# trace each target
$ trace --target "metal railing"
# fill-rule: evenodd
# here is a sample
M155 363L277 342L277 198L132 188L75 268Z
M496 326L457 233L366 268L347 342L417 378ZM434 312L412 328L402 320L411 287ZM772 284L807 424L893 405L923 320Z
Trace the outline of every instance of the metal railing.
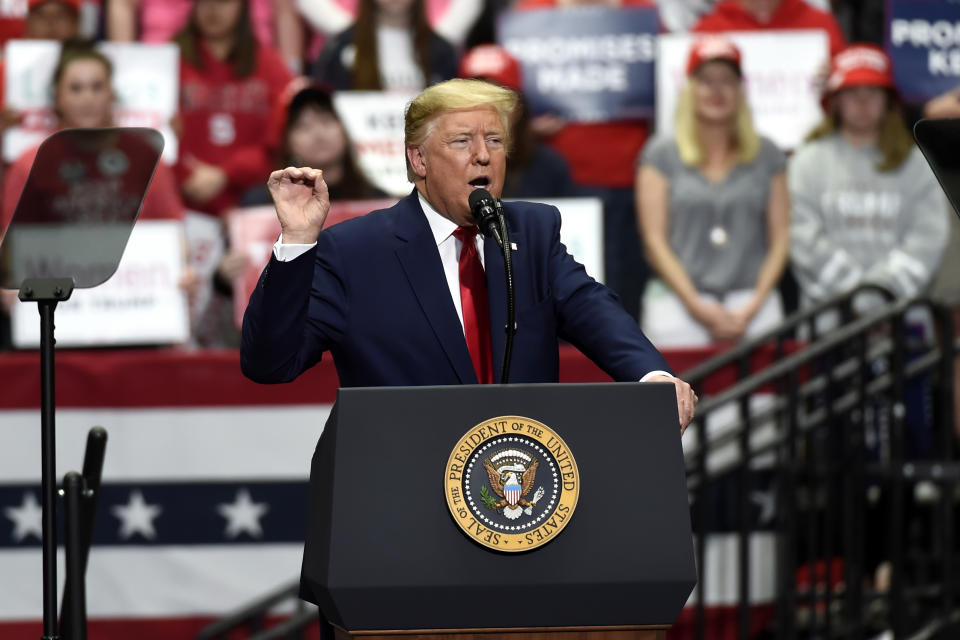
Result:
M773 484L776 505L775 558L771 558L777 613L764 631L778 638L825 637L862 638L870 631L890 630L897 639L954 615L958 552L953 523L960 468L953 460L954 362L957 353L951 312L925 300L890 302L857 318L853 306L862 289L792 315L781 325L681 374L703 397L691 426L693 443L685 449L698 563L694 638L709 638L705 587L710 581L707 545L710 512L727 509L735 513L738 637L750 638L754 612L750 577L761 571L750 554L751 540L760 529L751 500L754 482L763 474ZM908 330L908 318L919 310L936 328L926 339L916 339ZM734 384L704 397L712 378L734 366L737 374ZM930 429L935 446L916 452L917 430ZM773 345L774 363L753 371L757 355ZM824 333L817 324L826 313L841 322ZM918 404L907 399L919 395L920 417L907 414ZM791 342L798 332L810 338L802 343ZM720 484L726 487L726 502L717 497ZM864 558L865 545L878 557ZM879 560L879 572L865 565ZM917 521L923 523L920 534L913 530Z
M249 633L248 640L276 640L283 639L292 640L302 638L307 627L318 625L318 612L316 606L299 599L299 579L281 586L250 602L206 626L195 636L196 640L217 640L232 637L236 630L244 629ZM290 605L294 609L293 613L287 614L285 619L271 626L266 625L271 613L285 605Z

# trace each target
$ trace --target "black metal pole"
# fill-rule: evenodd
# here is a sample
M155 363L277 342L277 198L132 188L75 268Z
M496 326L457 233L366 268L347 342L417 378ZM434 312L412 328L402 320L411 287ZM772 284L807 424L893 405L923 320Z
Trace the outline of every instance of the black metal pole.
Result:
M65 591L70 594L69 599L65 598L64 621L64 631L69 628L68 640L86 640L86 614L83 561L84 557L81 528L84 483L82 477L75 472L68 472L64 478L64 488L66 500L65 516L66 578Z
M93 523L99 496L107 439L107 431L102 427L98 426L89 429L82 471L85 487L84 499L81 522L82 566L85 574L91 544Z
M54 312L57 300L38 300L38 309L41 319L40 347L41 355L41 470L42 534L43 598L43 640L53 640L59 638L57 631L57 561L56 487L54 353Z
M85 578L92 536L93 523L98 501L107 436L106 430L98 426L89 430L85 451L82 476L83 488L80 510L76 518L78 525L78 546L75 552L78 559L77 568L73 569L68 560L68 571L79 572L79 586L68 576L62 600L60 633L67 640L74 640L75 634L74 629L82 628L82 633L86 633ZM78 604L75 595L75 588L83 590ZM68 532L68 544L73 534ZM78 606L79 613L73 613ZM67 552L69 558L70 552L69 546ZM77 626L79 620L81 627Z
M799 385L798 372L796 368L789 372L785 392L787 399L787 441L780 449L781 460L779 465L778 500L777 509L779 518L780 536L777 568L779 575L779 589L781 596L778 600L779 620L777 637L786 640L792 640L797 637L796 627L797 597L795 576L797 560L797 507L798 481L797 444L799 428Z
M888 550L891 566L891 581L887 595L891 627L895 637L903 637L905 629L905 619L903 591L904 556L903 545L904 539L905 487L903 471L904 453L905 383L903 370L906 363L906 334L904 324L904 316L901 312L892 321L893 356L891 370L893 379L892 390L892 400L889 404L889 432L890 468L894 471L889 480L890 497Z
M838 453L833 444L845 436L839 434L843 429L836 416L834 406L836 391L835 386L840 384L833 379L833 358L830 358L825 374L827 379L824 395L826 414L826 428L820 430L824 437L823 474L823 485L825 489L823 554L825 561L825 575L824 614L823 627L826 637L831 637L833 630L832 610L833 606L833 561L835 554L835 537L837 533L835 524L837 517L837 497L834 490L839 486L838 475L834 470L835 458Z
M956 351L954 319L952 309L938 308L941 344L940 379L940 456L944 463L951 463L955 424L954 404L955 366ZM941 546L943 555L941 613L945 618L953 611L954 567L955 538L954 533L953 497L956 486L956 480L940 484Z
M855 640L864 638L863 609L863 555L865 504L865 480L864 461L865 431L867 427L868 384L869 370L867 355L868 351L867 335L864 331L857 337L856 344L859 373L857 384L858 405L855 423L850 435L849 480L850 504L848 514L848 523L850 534L850 544L847 549L847 555L849 570L846 581L848 613L849 637Z
M816 434L814 429L809 429L806 434L805 441L805 468L804 472L807 501L805 516L807 542L806 546L808 581L805 601L809 613L808 628L812 636L816 637L819 628L818 617L818 607L819 599L817 590L819 550L818 504L820 489L817 476L817 469ZM831 383L828 375L828 388Z
M752 536L751 467L750 437L752 429L750 404L751 394L744 394L739 401L739 415L742 427L739 436L740 457L738 475L738 584L738 637L742 640L747 640L751 635L750 584L750 541ZM750 366L749 355L743 355L738 364L738 380L742 380L750 376Z
M698 640L704 640L706 636L706 578L708 574L707 569L707 531L706 520L708 513L708 491L709 483L707 464L707 421L710 414L701 414L693 425L696 431L697 439L696 467L699 473L699 481L695 491L694 504L696 528L694 532L696 539L695 557L697 562L698 578L695 588L697 600L696 604L695 627L694 637ZM703 390L698 388L698 395L703 396Z

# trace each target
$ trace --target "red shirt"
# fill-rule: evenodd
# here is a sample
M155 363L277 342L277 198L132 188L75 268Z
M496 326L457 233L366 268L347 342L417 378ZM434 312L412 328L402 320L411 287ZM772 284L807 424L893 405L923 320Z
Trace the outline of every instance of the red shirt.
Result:
M26 22L26 13L17 15L17 12L4 11L2 7L4 3L0 3L0 48L9 40L24 37ZM24 10L26 7L26 0L23 3Z
M265 182L272 168L270 156L273 106L282 90L292 78L280 55L262 43L257 50L255 69L248 77L236 77L231 64L216 59L201 45L200 50L204 68L194 67L181 58L180 73L180 112L183 127L180 143L180 160L175 174L181 182L189 175L190 162L195 159L225 169L229 182L222 192L206 203L192 202L185 198L188 207L213 214L219 214L235 206L249 187Z
M569 123L546 142L563 156L570 168L574 182L580 185L621 188L632 188L634 184L635 162L649 135L649 123L645 120L593 123ZM513 8L519 10L557 8L557 0L520 0ZM622 0L622 7L655 7L653 3L646 0Z
M137 154L142 143L142 138L127 138L119 141L116 147L125 159L118 159L116 152L109 159L100 154L95 161L91 153L73 154L66 147L55 154L65 160L56 170L44 172L38 193L42 193L44 201L38 204L49 214L74 222L85 216L102 222L110 213L117 212L117 199L131 194L146 181L152 166L139 165L129 160ZM139 219L183 219L184 211L170 167L160 161L151 181L139 215ZM12 217L40 145L22 154L8 169L4 178L0 230L5 230ZM98 215L96 203L103 203L105 215ZM56 205L57 200L69 204L66 210ZM70 173L74 178L66 176L68 164Z
M11 12L4 13L2 8L0 8L0 52L8 40L20 38L24 36L26 23L25 18L25 13L21 15L15 15ZM4 99L5 83L0 79L0 106L5 104ZM0 62L0 78L4 78L2 62ZM26 2L24 2L22 7L26 8Z
M769 29L822 29L828 34L831 57L845 47L845 38L834 16L829 13L816 8L801 0L782 0L768 23L762 23L744 9L738 0L723 0L715 6L713 11L703 17L693 28L694 32L745 31Z

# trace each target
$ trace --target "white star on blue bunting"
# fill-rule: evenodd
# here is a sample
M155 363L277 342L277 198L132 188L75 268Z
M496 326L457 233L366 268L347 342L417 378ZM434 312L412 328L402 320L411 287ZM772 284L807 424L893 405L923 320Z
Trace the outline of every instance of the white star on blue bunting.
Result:
M42 510L33 492L28 491L24 493L22 504L18 507L8 507L4 509L5 516L15 523L11 538L18 543L31 535L41 540L42 532Z
M263 531L259 520L269 509L269 505L265 503L253 503L248 489L239 489L233 503L222 503L217 506L217 512L227 520L225 535L229 538L235 538L244 532L255 538L262 537Z
M160 506L147 504L140 490L133 490L126 505L118 505L111 508L111 513L121 520L119 535L122 539L129 539L135 534L139 534L150 541L156 537L156 532L153 521L163 511Z

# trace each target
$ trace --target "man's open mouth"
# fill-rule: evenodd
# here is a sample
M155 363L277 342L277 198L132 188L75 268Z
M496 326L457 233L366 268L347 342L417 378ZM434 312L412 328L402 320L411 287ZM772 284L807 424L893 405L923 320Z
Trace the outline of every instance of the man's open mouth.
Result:
M468 185L469 184L475 188L485 188L489 187L490 183L489 177L481 176L469 181Z

